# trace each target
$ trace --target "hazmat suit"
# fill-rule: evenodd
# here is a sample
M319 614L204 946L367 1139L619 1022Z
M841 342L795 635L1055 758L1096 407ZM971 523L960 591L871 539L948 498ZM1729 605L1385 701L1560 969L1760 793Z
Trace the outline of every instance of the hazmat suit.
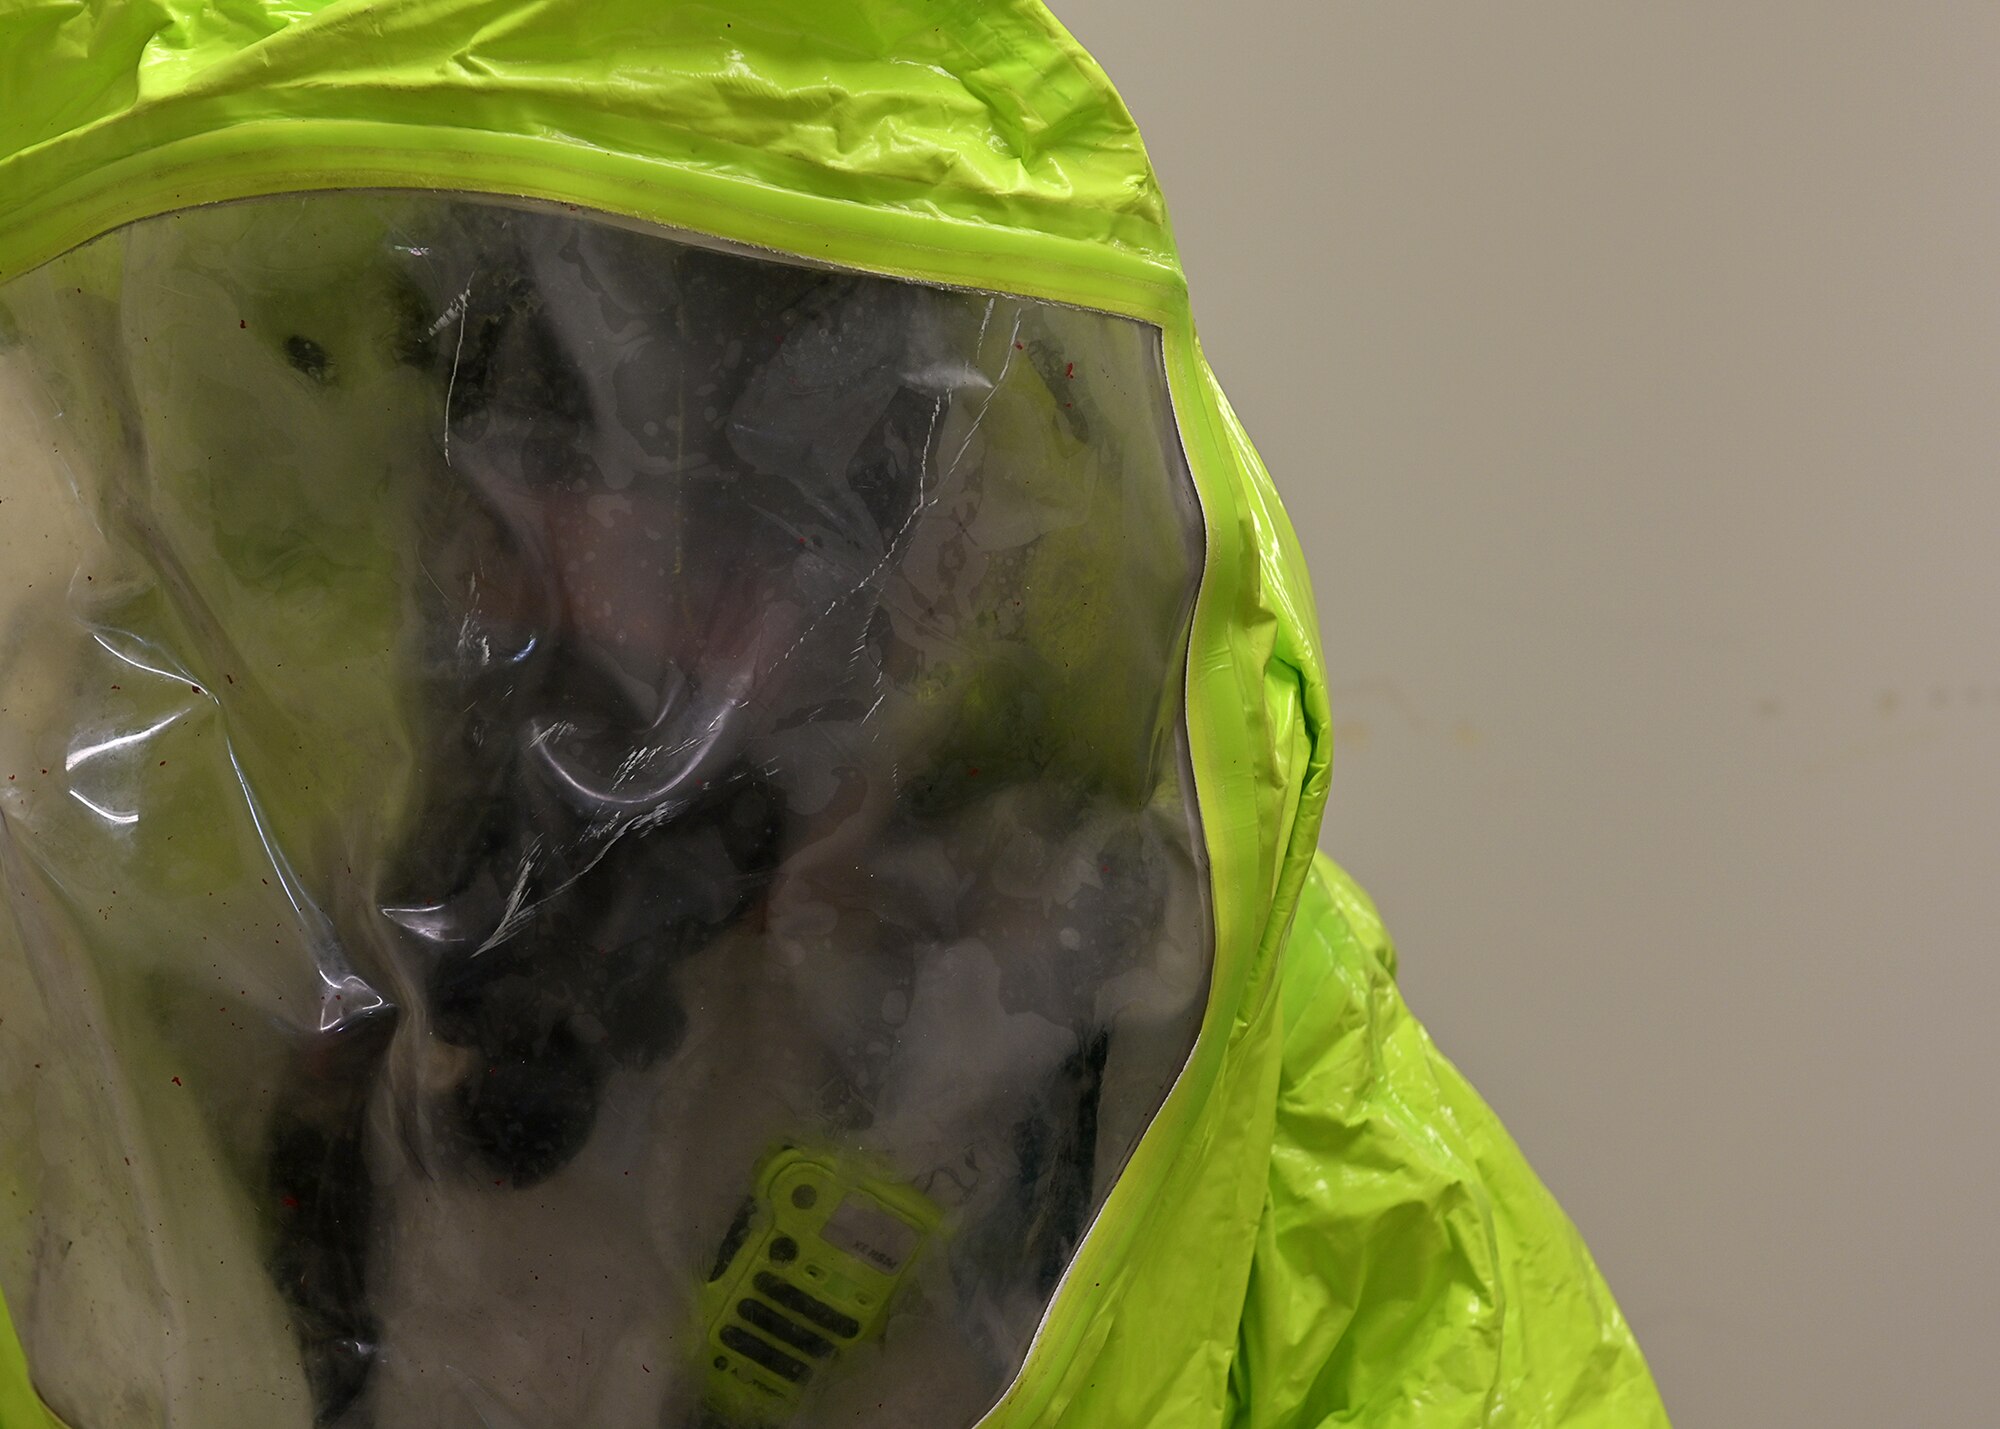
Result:
M0 1323L0 1429L462 1429L1663 1425L1646 1366L1580 1241L1499 1126L1402 1007L1390 945L1365 897L1314 849L1331 756L1324 668L1296 539L1197 346L1161 198L1131 120L1100 71L1038 4L400 0L214 5L0 1Z

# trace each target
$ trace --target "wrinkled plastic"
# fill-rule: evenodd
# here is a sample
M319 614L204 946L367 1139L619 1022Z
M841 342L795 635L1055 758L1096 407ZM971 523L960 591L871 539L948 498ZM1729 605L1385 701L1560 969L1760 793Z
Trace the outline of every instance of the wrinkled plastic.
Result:
M1174 280L1165 206L1129 114L1096 68L1039 5L978 0L886 0L813 7L790 0L410 0L362 5L260 0L221 6L114 2L73 9L12 0L0 12L0 185L0 278L116 224L168 206L304 188L392 185L530 194L653 218L667 193L686 227L725 232L740 181L757 182L794 231L781 247L819 257L857 223L881 241L991 255L1101 267L1108 258L1157 283Z
M1035 2L815 5L769 0L713 8L560 1L380 0L370 6L107 4L72 10L1 0L0 277L18 273L122 223L201 202L318 188L448 189L551 200L910 280L1047 299L1134 318L1159 329L1177 434L1200 497L1205 560L1185 654L1185 723L1213 910L1213 970L1200 1033L1178 1079L1112 1186L989 1425L1303 1428L1330 1423L1453 1425L1645 1425L1665 1422L1641 1355L1573 1231L1489 1113L1435 1054L1396 996L1387 946L1365 901L1313 853L1330 757L1325 677L1299 550L1267 477L1200 357L1153 177L1129 118L1099 71ZM1 1424L42 1415L24 1380L0 1335ZM9 507L63 479L19 460L4 479ZM112 1294L99 1311L144 1326L152 1315L144 1288ZM401 765L354 750L348 783ZM1087 585L1095 572L1079 562L1057 578ZM0 1207L9 1197L7 1148L0 1150Z
M12 579L0 680L20 698L1 744L15 924L4 937L23 1093L0 1108L13 1145L60 1126L68 1144L17 1165L40 1233L8 1284L49 1400L80 1424L142 1405L148 1418L430 1429L500 1410L541 1426L706 1425L972 1424L1009 1383L1077 1242L1192 1046L1211 960L1174 666L1199 564L1194 495L1173 436L1156 333L1125 319L776 263L579 217L466 202L325 195L188 211L136 224L0 288L18 335L6 369L76 487L70 579ZM149 1277L179 1310L147 1326L84 1315L76 1300ZM117 1116L74 1119L86 1067ZM815 1179L770 1179L759 1164L804 1154ZM190 1342L228 1366L179 1375Z

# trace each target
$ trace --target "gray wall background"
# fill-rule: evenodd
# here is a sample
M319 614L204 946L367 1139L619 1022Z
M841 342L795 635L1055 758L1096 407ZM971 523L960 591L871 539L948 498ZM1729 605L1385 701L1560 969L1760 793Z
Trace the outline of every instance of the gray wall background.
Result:
M1136 110L1171 200L1207 350L1274 472L1312 558L1339 719L1326 847L1372 889L1401 945L1408 999L1503 1117L1584 1232L1639 1334L1680 1427L1988 1425L2000 1274L1996 929L2000 920L2000 176L2000 5L1842 0L1488 4L1052 0Z

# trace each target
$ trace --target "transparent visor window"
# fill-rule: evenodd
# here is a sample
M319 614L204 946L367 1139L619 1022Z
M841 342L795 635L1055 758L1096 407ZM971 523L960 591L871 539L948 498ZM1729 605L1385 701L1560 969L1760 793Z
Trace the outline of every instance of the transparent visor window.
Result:
M445 197L348 194L204 207L126 228L0 288L0 1083L0 1279L42 1394L79 1429L139 1422L389 1429L972 1424L1011 1382L1079 1241L1193 1045L1212 956L1181 704L1186 628L1200 565L1200 514L1174 432L1156 330L1099 314L787 263L574 212Z

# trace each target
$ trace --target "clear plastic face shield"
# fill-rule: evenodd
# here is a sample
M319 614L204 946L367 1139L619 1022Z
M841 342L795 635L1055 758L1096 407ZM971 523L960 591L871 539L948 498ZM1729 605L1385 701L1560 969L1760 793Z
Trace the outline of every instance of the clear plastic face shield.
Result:
M45 1399L76 1424L495 1429L972 1425L1011 1383L1078 1244L1193 1047L1210 979L1212 942L1181 702L1202 535L1153 329L1096 313L813 268L577 213L436 196L278 198L186 212L127 227L0 289L0 892L0 1192L30 1208L0 1239L0 1281Z

